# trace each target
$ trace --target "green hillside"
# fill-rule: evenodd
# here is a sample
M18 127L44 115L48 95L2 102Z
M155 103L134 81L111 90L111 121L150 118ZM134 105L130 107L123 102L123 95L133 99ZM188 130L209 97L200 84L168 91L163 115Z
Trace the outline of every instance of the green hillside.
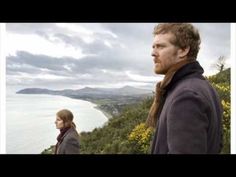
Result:
M149 153L150 146L150 142L153 135L153 129L147 128L144 123L146 119L153 100L154 99L150 97L148 97L142 101L138 103L127 106L123 110L119 115L112 118L101 128L97 128L90 132L82 132L80 137L81 145L81 154L144 154ZM206 78L209 80L219 93L224 110L223 123L224 135L223 133L224 140L222 153L230 153L230 69L227 69L213 76ZM42 153L50 153L50 150L46 150Z
M149 143L153 134L153 130L147 129L144 125L147 115L153 99L148 97L147 99L137 104L128 107L122 112L120 116L110 119L107 125L102 128L95 130L89 133L81 133L81 153L89 154L92 153L110 153L114 154L127 153L149 153ZM223 125L224 133L223 131L224 140L222 153L230 153L230 69L227 69L215 75L214 75L207 78L212 84L216 89L222 101L223 109L224 107Z
M133 144L129 140L129 135L136 126L145 121L150 107L152 102L152 98L148 98L140 103L135 104L127 106L120 115L109 120L107 124L103 128L99 128L95 129L91 132L87 133L81 133L81 153L90 154L98 153L107 154L112 153L110 154L131 153L136 153L137 149L133 148Z
M222 153L226 154L230 153L230 134L231 126L230 128L231 112L231 105L230 92L231 94L230 87L231 87L230 80L230 68L229 68L215 75L208 77L208 79L212 84L217 91L220 97L224 112L223 113L223 148Z

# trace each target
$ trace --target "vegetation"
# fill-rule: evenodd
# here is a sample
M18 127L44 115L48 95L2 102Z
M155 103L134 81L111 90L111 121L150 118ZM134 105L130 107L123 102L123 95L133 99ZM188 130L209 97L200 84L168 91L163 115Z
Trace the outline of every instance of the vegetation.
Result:
M226 154L230 153L230 129L231 131L230 124L231 117L230 90L230 69L225 69L227 70L222 71L217 74L213 76L208 77L208 79L212 84L213 86L217 91L221 99L221 101L223 108L223 148L222 153Z
M154 131L152 129L145 127L144 123L153 100L152 98L148 98L140 103L126 108L121 115L110 120L106 126L100 129L96 129L90 133L83 133L81 139L81 145L82 153L113 153L117 154L122 153L133 153L131 154L140 153L149 153L150 147L150 142ZM207 78L213 86L217 91L220 97L224 112L223 113L223 146L222 153L230 153L230 93L230 69L227 69Z
M97 153L106 154L124 154L143 153L147 153L150 145L151 135L152 131L146 127L144 127L142 123L145 121L152 102L152 98L147 98L140 103L127 106L120 115L109 120L107 124L102 128L97 128L92 131L87 133L85 132L81 132L81 154L93 154Z
M154 130L146 127L144 123L148 114L150 108L153 101L153 97L148 97L142 101L138 103L126 106L119 115L115 116L109 120L105 126L101 128L96 128L91 132L82 132L80 140L81 140L81 153L84 154L146 154L150 152L150 144L153 134ZM230 153L230 115L231 111L230 106L230 69L227 69L207 78L219 94L224 111L223 114L223 148L222 153ZM49 150L44 152L50 152Z
M44 150L41 154L54 154L55 149L55 145L51 145L50 148Z
M214 69L215 68L220 72L221 72L225 70L226 62L227 59L223 56L220 56L217 60L215 64L213 64Z

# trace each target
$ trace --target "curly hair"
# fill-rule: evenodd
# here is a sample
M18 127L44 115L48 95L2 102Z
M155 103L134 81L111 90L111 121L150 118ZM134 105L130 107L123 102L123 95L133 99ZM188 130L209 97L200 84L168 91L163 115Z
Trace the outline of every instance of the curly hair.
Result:
M171 43L176 46L181 47L179 48L184 49L189 46L190 48L190 50L187 56L189 60L196 60L200 47L201 40L200 37L198 30L191 24L187 23L162 23L157 25L156 25L153 32L154 36L160 34L172 33L175 37L175 38Z

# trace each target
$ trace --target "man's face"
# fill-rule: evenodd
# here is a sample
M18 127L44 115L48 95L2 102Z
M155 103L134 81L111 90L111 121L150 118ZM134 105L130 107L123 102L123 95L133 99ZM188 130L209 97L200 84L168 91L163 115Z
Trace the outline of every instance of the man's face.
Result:
M167 34L161 34L155 35L152 48L153 48L152 55L154 58L155 67L154 70L156 74L166 74L172 65L176 64L180 59L178 54L180 49L181 48L179 48L171 43L174 39L174 35L170 33L165 33Z

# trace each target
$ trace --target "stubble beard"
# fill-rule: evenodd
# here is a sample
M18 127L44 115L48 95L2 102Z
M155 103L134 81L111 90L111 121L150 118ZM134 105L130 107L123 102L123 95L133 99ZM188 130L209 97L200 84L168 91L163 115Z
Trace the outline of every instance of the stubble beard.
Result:
M154 66L154 72L157 74L164 75L165 73L165 71L161 68L161 64L160 63L156 63Z

